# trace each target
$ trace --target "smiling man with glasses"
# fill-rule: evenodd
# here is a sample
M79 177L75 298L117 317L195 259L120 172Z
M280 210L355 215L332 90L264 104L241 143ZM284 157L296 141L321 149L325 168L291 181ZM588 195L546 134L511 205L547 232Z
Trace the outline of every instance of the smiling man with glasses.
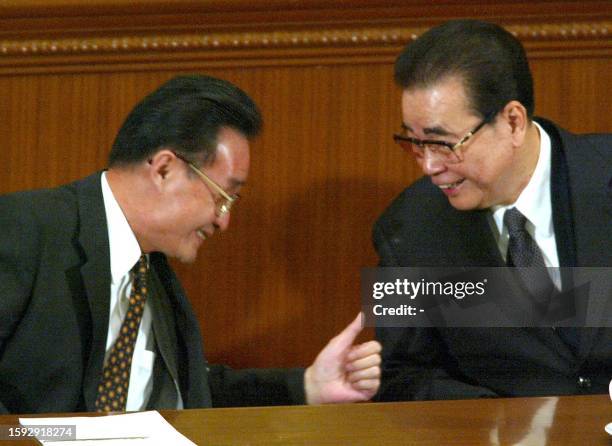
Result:
M519 40L498 25L474 20L456 20L434 27L406 46L395 63L395 79L402 89L401 107L402 113L401 131L393 136L394 141L417 162L425 175L398 196L374 225L374 242L383 267L521 267L544 272L535 279L516 282L526 296L539 298L531 303L545 316L559 305L559 291L572 290L571 278L550 267L612 267L612 202L609 191L612 184L612 137L608 135L574 135L547 120L533 117L534 105L532 79L525 52ZM383 345L383 374L379 400L441 399L593 393L605 393L612 373L612 328L487 328L484 320L482 328L378 328L377 337Z
M195 75L174 77L142 100L128 115L113 144L108 169L71 184L53 189L23 192L0 197L0 281L3 302L0 315L0 413L112 411L258 405L342 403L369 400L379 388L380 345L375 341L353 345L362 327L360 316L328 344L307 369L235 370L207 363L202 349L199 322L167 258L193 263L204 240L228 228L232 209L249 174L250 142L261 129L261 117L253 100L231 83L206 76Z

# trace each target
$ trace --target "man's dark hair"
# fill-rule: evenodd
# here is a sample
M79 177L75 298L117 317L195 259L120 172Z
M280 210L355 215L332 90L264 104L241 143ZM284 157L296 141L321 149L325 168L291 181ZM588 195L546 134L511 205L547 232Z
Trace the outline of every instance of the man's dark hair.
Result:
M218 132L223 127L231 127L250 139L256 136L261 129L262 123L260 112L251 98L239 88L227 81L203 75L189 75L172 78L142 100L129 114L116 136L109 158L109 166L128 165L146 160L162 147L170 147L191 160L207 163L214 161Z
M395 67L395 80L403 89L420 88L428 88L449 77L456 76L463 81L470 105L474 112L484 118L499 111L511 100L518 100L526 109L530 119L534 112L533 81L524 49L520 41L509 32L495 24L474 20L453 20L428 30L412 43L408 44L396 60Z

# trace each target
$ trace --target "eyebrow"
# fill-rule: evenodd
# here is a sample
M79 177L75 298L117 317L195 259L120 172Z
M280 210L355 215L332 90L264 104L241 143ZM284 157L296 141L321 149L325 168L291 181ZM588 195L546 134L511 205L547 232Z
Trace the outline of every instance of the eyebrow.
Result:
M443 128L438 126L434 127L427 127L423 129L423 133L426 135L449 136L456 136L454 133L450 132ZM414 131L411 127L404 123L402 123L402 128L411 132L414 133Z

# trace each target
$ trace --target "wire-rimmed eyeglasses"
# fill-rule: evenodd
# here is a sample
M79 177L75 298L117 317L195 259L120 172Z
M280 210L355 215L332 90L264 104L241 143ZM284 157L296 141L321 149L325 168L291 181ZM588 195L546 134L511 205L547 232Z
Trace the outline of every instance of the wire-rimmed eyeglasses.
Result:
M496 113L488 114L478 125L468 132L456 143L452 143L440 140L422 140L399 133L393 135L394 141L403 149L412 154L417 158L421 158L425 155L425 150L429 150L431 154L439 155L443 158L445 162L452 163L460 163L462 159L459 149L470 140L474 134L480 130L486 124L491 122Z
M173 151L174 155L186 163L205 183L217 193L213 195L215 199L215 214L220 217L230 212L233 205L240 199L240 195L236 194L229 194L218 184L197 167L190 161L180 154Z

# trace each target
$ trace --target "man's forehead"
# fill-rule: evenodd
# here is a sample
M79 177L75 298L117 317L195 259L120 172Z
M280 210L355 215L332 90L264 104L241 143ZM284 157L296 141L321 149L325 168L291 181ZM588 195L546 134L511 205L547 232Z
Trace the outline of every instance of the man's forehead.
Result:
M229 128L220 131L217 143L214 161L210 164L209 169L219 172L222 176L226 177L226 187L239 188L245 184L248 174L250 163L250 145L248 139L239 132Z
M423 86L412 87L403 90L402 97L403 105L410 105L414 107L445 108L451 108L468 109L469 102L464 85L460 78L454 77L446 78L437 82Z
M452 78L429 85L405 89L402 94L402 110L403 126L408 130L415 130L414 127L419 127L425 134L450 135L454 134L452 130L457 124L455 121L460 121L473 114L465 93L463 83L456 79Z
M449 136L454 136L454 133L445 128L443 125L435 125L433 126L425 127L421 130L424 134L429 135ZM408 124L402 122L402 128L413 133L416 131Z

